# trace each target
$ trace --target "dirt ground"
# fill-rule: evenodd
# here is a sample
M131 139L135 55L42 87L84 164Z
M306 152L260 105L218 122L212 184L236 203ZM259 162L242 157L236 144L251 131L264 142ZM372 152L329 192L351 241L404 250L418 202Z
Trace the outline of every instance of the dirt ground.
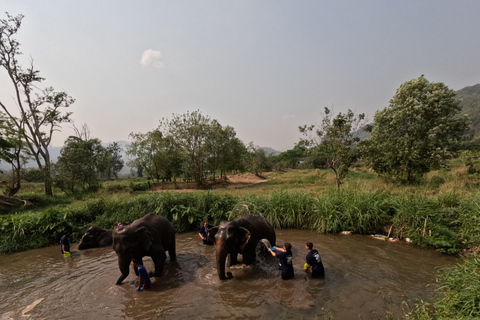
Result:
M260 183L267 181L267 180L259 177L254 174L250 173L243 174L236 174L227 176L227 181L221 181L217 179L216 183L211 182L208 184L206 189L222 189L239 188L248 186L253 184ZM164 183L159 183L153 188L152 188L151 192L163 192L167 191L182 192L190 192L199 190L197 187L195 182L162 182Z

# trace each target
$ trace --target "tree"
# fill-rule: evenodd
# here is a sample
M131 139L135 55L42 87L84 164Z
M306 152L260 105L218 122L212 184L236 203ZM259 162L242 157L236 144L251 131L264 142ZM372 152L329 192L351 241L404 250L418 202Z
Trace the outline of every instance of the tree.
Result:
M62 113L62 109L70 106L75 101L64 92L56 92L51 86L40 91L36 86L46 79L39 76L39 71L34 69L32 60L29 67L23 68L17 58L21 55L19 42L14 37L19 30L24 15L13 17L7 13L7 19L0 19L0 65L6 72L14 90L15 107L8 106L4 101L0 101L0 106L13 123L13 128L18 131L29 151L34 157L37 164L44 174L45 195L53 195L50 156L48 148L52 140L53 133L59 130L62 123L70 121L70 112Z
M273 157L274 164L276 169L281 170L288 168L294 169L298 167L299 161L306 158L306 152L305 147L299 146L295 146L294 148L283 152L278 155Z
M215 180L217 170L220 170L220 178L225 178L227 172L241 168L243 162L242 161L246 153L246 149L243 143L236 136L235 130L230 126L222 126L215 120L213 120L210 125L209 133L206 142L206 146L209 156L207 160L207 166L209 170L213 175L213 180Z
M6 185L6 195L11 196L15 195L21 189L22 172L22 168L31 156L28 151L22 136L15 127L9 117L5 117L4 113L0 112L0 132L2 132L5 139L4 141L8 144L9 148L6 160L11 166L9 181Z
M182 115L177 114L173 114L170 120L163 118L160 123L159 129L167 136L172 136L176 147L181 151L183 167L184 171L192 175L199 186L205 184L205 172L207 168L207 159L211 156L208 150L207 144L207 140L211 131L210 128L211 121L209 117L204 115L198 110L193 112L188 112Z
M331 109L324 107L324 114L321 125L316 130L315 125L305 126L299 126L299 131L307 137L298 145L316 149L317 152L322 152L325 157L326 163L326 167L334 170L337 187L339 189L351 166L358 156L358 152L356 146L360 139L357 135L358 130L364 125L366 121L363 113L356 116L353 111L349 109L347 113L339 113L334 118Z
M260 177L262 173L270 169L265 151L261 148L255 145L251 142L247 147L248 154L246 158L246 166L249 171Z
M423 75L418 78L405 82L397 90L388 107L376 113L371 136L363 142L362 149L368 164L378 173L390 175L405 181L414 181L431 170L438 169L446 165L446 160L452 157L455 153L455 148L467 131L469 123L467 116L460 114L459 102L455 98L455 92L440 82L435 83L427 81Z
M99 186L101 174L105 171L105 148L101 145L101 141L97 139L82 140L81 138L74 136L70 136L66 141L55 166L56 172L56 185L64 191L74 193L79 189L84 190L88 188L94 188Z
M112 176L118 179L118 173L122 170L124 163L121 155L122 149L117 142L113 142L112 144L105 148L106 168L106 175L107 179L111 179Z
M160 130L154 130L145 134L141 133L131 133L129 137L133 140L127 148L126 153L131 159L127 162L129 166L141 169L144 172L152 179L157 181L164 180L171 180L176 178L180 174L181 162L180 157L170 136L165 137Z

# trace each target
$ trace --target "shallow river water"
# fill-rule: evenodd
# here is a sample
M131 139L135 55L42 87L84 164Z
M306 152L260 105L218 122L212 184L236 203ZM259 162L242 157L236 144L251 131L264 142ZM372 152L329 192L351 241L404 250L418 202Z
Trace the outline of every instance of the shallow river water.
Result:
M434 289L426 285L434 283L436 267L453 264L456 258L430 250L420 249L405 243L391 243L360 235L325 235L303 230L276 230L278 247L287 241L293 244L295 279L285 281L281 280L277 259L268 253L257 258L258 263L252 267L235 266L230 269L234 276L232 280L221 281L217 278L215 259L215 247L203 246L196 232L177 234L177 261L172 262L167 258L164 274L161 278L152 278L152 290L140 292L134 290L138 280L132 271L121 286L114 283L120 274L115 253L110 247L78 251L74 243L71 257L64 258L57 246L0 256L0 320L13 319L325 319L331 316L335 319L384 319L388 311L400 316L398 308L404 300L413 304L415 298L429 299ZM306 252L304 244L310 240L322 257L326 272L326 279L311 279L303 270ZM149 257L144 257L144 263L148 271L153 271L153 263Z

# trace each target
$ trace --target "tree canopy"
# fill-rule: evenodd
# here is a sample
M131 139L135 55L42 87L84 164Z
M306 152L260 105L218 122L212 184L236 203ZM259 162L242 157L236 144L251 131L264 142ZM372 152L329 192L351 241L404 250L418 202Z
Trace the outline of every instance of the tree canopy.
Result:
M360 140L357 133L361 126L365 125L365 114L356 115L350 108L346 113L338 113L334 118L332 110L325 106L323 120L317 129L315 125L305 126L299 126L299 131L305 135L305 137L298 146L303 146L313 148L322 153L326 161L326 167L333 170L336 178L337 188L340 188L342 181L346 176L352 163L357 159L357 151L355 147L356 143Z
M460 113L461 109L458 102L455 98L455 92L440 82L429 82L423 75L418 78L407 81L400 86L391 100L389 106L375 114L373 128L371 136L363 142L363 151L368 164L377 172L390 175L406 181L413 181L433 169L438 169L446 164L446 160L454 156L456 145L463 137L468 129L469 120L466 115Z

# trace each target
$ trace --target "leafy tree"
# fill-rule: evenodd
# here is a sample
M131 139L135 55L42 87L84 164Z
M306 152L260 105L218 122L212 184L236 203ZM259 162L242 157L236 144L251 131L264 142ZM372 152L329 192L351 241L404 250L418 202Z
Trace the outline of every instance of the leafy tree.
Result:
M19 30L24 15L13 17L7 13L7 19L0 19L0 65L6 72L13 87L15 100L14 107L8 106L6 102L0 100L0 106L10 119L15 129L21 135L28 150L33 155L38 166L44 173L45 195L53 195L51 171L51 162L48 148L54 132L59 130L62 123L69 122L71 113L62 113L62 108L67 108L75 101L64 92L56 92L51 86L40 91L36 87L45 79L39 76L39 71L34 69L32 60L29 67L23 68L17 58L21 55L19 42L14 37Z
M423 75L418 78L405 82L397 90L388 107L376 113L371 137L365 140L362 148L368 164L377 172L390 175L406 181L414 181L429 171L446 165L446 160L452 157L459 142L468 130L469 119L460 113L459 103L455 98L455 92L440 82L435 83L427 81Z
M127 148L126 153L131 159L128 162L128 166L140 169L143 176L143 172L152 179L159 181L161 180L169 180L174 179L179 175L181 164L180 158L171 137L165 137L161 131L157 130L154 130L145 134L141 133L131 133L129 137L133 140Z
M247 147L248 154L246 158L246 164L247 170L253 173L257 176L261 176L262 173L271 169L267 157L266 152L260 147L256 146L251 142Z
M299 126L299 131L307 137L302 139L299 145L316 149L317 152L321 152L325 157L326 163L326 167L332 169L335 173L337 188L339 189L351 166L358 156L358 152L355 146L360 139L357 135L358 130L365 124L365 116L363 113L356 116L353 111L349 109L347 113L339 113L334 117L331 110L325 106L324 113L321 125L317 128L313 125L307 126Z
M0 132L3 132L5 139L4 141L10 146L9 151L9 162L11 166L8 183L5 186L5 194L9 196L15 195L21 189L22 172L22 168L31 157L25 144L21 134L15 129L13 122L0 111Z
M227 172L238 169L242 166L242 161L243 157L246 152L246 149L243 143L236 137L236 133L233 128L234 127L228 126L222 127L215 119L210 123L209 133L206 140L206 148L209 155L207 159L207 166L209 170L213 175L213 180L215 180L215 174L219 169L221 178L225 177Z
M305 147L299 146L295 146L294 148L281 153L276 156L272 156L275 167L280 170L282 169L289 168L294 169L298 167L299 161L306 158L306 151Z
M191 175L198 185L203 185L206 181L208 171L215 172L219 169L225 171L239 165L238 158L233 160L233 157L238 157L242 151L241 142L235 136L235 131L230 127L222 127L216 120L212 120L207 116L202 115L200 110L179 115L173 115L171 119L162 119L159 128L166 136L170 137L173 144L173 149L177 151L182 160L182 168L185 173Z
M176 147L180 150L183 161L183 168L186 172L190 172L197 184L201 185L205 183L205 172L207 168L207 159L211 156L206 143L210 133L210 117L202 115L200 111L194 111L182 115L174 114L170 120L164 118L160 123L159 129L166 135L172 136Z
M88 188L94 188L99 186L101 174L105 171L105 148L101 145L101 141L97 139L82 140L81 138L74 136L70 136L66 141L55 166L56 172L56 185L64 191L74 193L79 189L84 190Z
M0 136L0 160L3 160L9 163L13 160L14 156L10 151L13 146L11 143L4 139L3 139L1 135Z
M118 179L118 173L122 170L124 163L121 155L122 149L117 142L113 142L112 144L105 148L106 174L107 179L111 179L112 176Z

